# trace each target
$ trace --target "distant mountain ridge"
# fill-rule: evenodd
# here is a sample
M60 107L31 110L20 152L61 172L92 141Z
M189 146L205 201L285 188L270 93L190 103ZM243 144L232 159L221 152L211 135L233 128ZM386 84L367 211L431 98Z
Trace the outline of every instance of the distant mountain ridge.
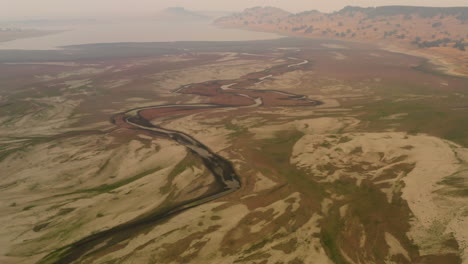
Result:
M432 18L438 15L453 16L460 20L468 20L468 7L431 7L409 6L391 6L369 7L367 8L351 6L348 6L337 12L339 13L356 12L361 12L366 14L370 17L388 16L407 15L418 15L425 18Z
M339 11L331 13L323 13L314 10L293 14L274 7L257 7L247 9L243 12L217 19L215 23L223 26L248 28L263 31L273 32L312 37L347 39L360 41L377 42L382 40L415 45L421 48L431 47L450 46L463 51L468 44L468 7L452 7L448 8L401 6L388 6L364 8L348 6Z
M324 13L314 10L294 14L274 7L256 7L247 9L243 12L220 18L215 21L217 25L227 27L243 28L260 31L279 33L285 35L327 39L336 39L377 43L421 52L425 52L429 56L436 56L456 60L458 65L462 65L463 71L468 73L468 7L450 7L446 8L432 7L402 6L392 6L372 7L366 8L349 6L332 13Z
M192 11L186 9L182 7L172 7L165 9L157 14L156 17L157 19L172 20L208 20L211 18L208 16Z

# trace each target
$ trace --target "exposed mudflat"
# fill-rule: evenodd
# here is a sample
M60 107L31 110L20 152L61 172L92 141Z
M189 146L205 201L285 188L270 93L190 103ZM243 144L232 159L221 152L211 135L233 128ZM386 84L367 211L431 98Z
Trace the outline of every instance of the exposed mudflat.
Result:
M279 40L271 42L212 44L215 51L190 43L154 47L154 55L122 57L123 52L97 60L71 58L57 62L50 58L37 61L0 64L0 107L0 263L360 263L460 263L468 261L466 224L467 220L468 135L467 80L460 78L433 74L413 69L424 59L378 50L361 50L346 43L300 40ZM242 185L231 192L220 192L220 183L203 156L216 155L232 164ZM172 137L160 131L177 131L183 138ZM137 49L130 43L127 52Z

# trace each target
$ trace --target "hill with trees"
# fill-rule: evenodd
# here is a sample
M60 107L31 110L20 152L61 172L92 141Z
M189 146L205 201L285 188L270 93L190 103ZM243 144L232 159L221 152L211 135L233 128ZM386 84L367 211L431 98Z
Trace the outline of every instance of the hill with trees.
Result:
M247 9L243 12L220 18L214 22L218 25L228 27L245 28L260 31L274 32L291 36L300 36L318 38L336 39L387 44L394 46L438 54L443 57L455 58L468 65L468 11L468 7L441 8L429 7L397 6L389 6L365 8L348 6L339 11L331 13L324 13L317 11L308 11L295 14L273 7L257 7Z

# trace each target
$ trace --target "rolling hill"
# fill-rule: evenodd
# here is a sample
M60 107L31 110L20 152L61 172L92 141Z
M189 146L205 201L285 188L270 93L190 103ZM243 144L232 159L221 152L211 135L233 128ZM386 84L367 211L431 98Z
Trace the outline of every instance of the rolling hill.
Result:
M308 11L295 14L273 7L258 7L246 9L245 11L221 18L214 21L218 25L228 27L244 28L261 31L274 32L292 36L300 36L316 38L337 39L354 41L379 43L389 47L408 50L429 56L445 59L459 66L457 73L468 74L468 11L468 7L441 8L404 6L385 6L373 8L365 8L348 6L339 11L332 13L324 13L317 11Z
M182 7L172 7L163 10L156 15L157 20L158 19L165 20L209 20L210 18L211 17L192 11L188 10Z

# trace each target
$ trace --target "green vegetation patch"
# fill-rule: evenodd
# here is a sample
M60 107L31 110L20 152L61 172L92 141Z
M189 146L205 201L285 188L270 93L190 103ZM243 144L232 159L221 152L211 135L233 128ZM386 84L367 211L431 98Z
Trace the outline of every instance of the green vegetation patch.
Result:
M234 131L228 135L231 137L235 137L239 136L243 134L247 131L246 129L240 126L232 124L233 123L229 122L225 124L225 127L227 130Z
M468 110L460 110L454 111L449 99L443 99L448 102L441 102L440 99L419 99L417 100L397 101L389 100L385 100L369 104L364 108L359 110L359 114L358 118L366 125L366 130L375 131L381 131L386 129L395 128L400 131L407 132L411 134L424 133L450 140L468 147ZM408 114L394 120L390 119L386 119L386 117L396 114L402 113Z
M266 166L259 166L257 169L266 174L276 174L285 180L288 184L293 186L298 189L301 193L318 201L325 195L324 190L306 171L298 168L290 163L290 157L294 146L300 138L304 136L303 132L295 131L282 131L277 133L275 138L265 139L258 142L257 144L260 148L262 164Z
M342 251L350 256L360 248L361 234L365 234L367 238L360 257L365 258L384 259L388 252L388 247L385 241L385 232L389 232L399 240L413 259L418 257L417 249L406 236L409 224L410 211L405 201L396 194L389 204L386 196L378 187L367 181L358 186L355 179L344 178L330 183L319 182L308 172L300 169L290 163L290 156L294 146L303 134L297 131L283 131L276 134L275 138L258 141L257 145L260 149L261 154L258 158L258 170L277 175L286 181L288 187L301 193L308 203L308 212L321 212L321 201L331 194L341 196L344 200L336 201L320 223L322 230L319 237L323 246L331 260L335 263L348 263L343 255ZM265 239L251 246L247 252L254 252L263 248L269 239ZM349 206L347 216L342 219L339 208L345 204ZM358 148L355 152L363 151Z
M15 153L24 152L26 152L29 148L38 144L46 142L47 138L45 137L30 137L26 138L11 138L12 140L17 139L25 139L25 141L19 144L18 147L14 147L9 149L4 149L9 147L9 145L6 145L0 146L0 162L4 161L6 158Z
M448 190L444 188L438 191L447 195L458 197L468 197L468 170L464 170L443 179L439 184L444 185L449 187L449 189Z
M23 211L27 211L37 206L38 205L29 205L31 206L27 206L23 208Z

